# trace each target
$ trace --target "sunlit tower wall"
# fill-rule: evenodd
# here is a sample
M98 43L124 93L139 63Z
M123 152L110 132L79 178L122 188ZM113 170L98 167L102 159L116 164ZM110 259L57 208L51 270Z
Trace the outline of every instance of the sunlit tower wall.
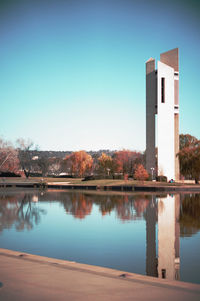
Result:
M148 172L152 175L152 169L157 170L157 174L166 176L169 179L179 180L179 164L178 157L176 156L179 151L179 62L178 64L179 58L178 48L160 54L160 61L157 62L157 70L155 67L155 59L151 58L146 62L146 167ZM156 153L155 149L157 145L157 167L156 164Z

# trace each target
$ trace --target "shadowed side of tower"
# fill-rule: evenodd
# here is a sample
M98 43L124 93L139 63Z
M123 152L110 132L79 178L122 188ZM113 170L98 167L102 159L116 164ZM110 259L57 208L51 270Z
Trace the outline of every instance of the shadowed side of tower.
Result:
M146 168L149 173L151 173L151 168L156 168L156 162L155 143L155 119L157 100L157 83L156 79L155 60L151 57L146 63Z

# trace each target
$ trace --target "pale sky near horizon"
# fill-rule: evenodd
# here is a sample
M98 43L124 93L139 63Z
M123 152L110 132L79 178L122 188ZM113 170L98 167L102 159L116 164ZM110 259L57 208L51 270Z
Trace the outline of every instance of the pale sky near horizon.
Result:
M200 0L176 0L172 1L152 0L21 0L0 0L0 101L1 105L0 136L13 142L20 137L29 138L43 150L72 150L127 149L144 151L145 146L145 62L151 57L159 60L160 53L179 47L180 67L180 133L188 133L200 139L200 98L199 94L200 78Z

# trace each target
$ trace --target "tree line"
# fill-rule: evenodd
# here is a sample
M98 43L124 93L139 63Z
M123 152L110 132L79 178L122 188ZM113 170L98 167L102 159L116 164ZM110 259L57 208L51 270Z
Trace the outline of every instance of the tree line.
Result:
M96 152L92 151L88 152L83 151L67 152L39 151L32 141L23 139L18 139L15 146L4 139L0 138L0 176L1 176L7 173L19 174L28 177L32 175L39 176L51 176L66 175L74 177L85 177L98 176L102 178L114 178L121 177L125 178L132 177L139 180L144 180L151 179L145 168L145 153L135 151L125 150L116 151L102 150ZM195 137L188 134L180 134L180 150L177 155L179 158L181 175L187 179L194 179L197 184L200 177L200 141Z
M32 141L23 139L17 139L15 147L10 143L2 139L0 141L0 174L11 173L17 173L26 176L27 178L32 175L39 176L51 176L66 175L74 177L87 177L93 175L101 177L111 177L113 178L119 176L123 177L134 176L138 179L146 180L149 176L144 167L145 164L144 159L144 154L140 152L127 150L115 151L104 150L95 152L94 151L86 152L82 150L73 152L65 152L39 151Z

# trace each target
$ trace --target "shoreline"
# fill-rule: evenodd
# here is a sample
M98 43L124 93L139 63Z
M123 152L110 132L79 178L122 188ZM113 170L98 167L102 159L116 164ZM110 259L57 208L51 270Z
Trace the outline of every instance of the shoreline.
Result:
M11 182L7 181L0 182L0 189L15 188L27 188L46 189L79 190L101 191L126 192L183 192L200 192L200 184L182 184L178 183L177 185L169 184L165 183L165 184L158 183L154 184L154 182L148 183L150 184L145 183L137 184L109 184L105 185L101 184L89 184L91 185L85 183L81 184L75 184L63 182L49 182L41 181L27 180L25 181L15 181Z

